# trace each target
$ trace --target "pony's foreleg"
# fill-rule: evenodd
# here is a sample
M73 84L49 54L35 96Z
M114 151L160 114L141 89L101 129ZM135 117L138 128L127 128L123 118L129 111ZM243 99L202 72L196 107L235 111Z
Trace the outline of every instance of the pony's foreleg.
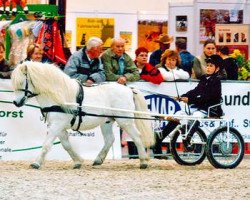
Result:
M42 148L42 150L40 154L37 158L36 161L31 164L31 167L35 169L39 169L42 164L43 164L45 157L46 156L48 152L51 148L57 136L53 132L49 131L48 132L48 133Z
M115 139L114 136L112 128L113 122L114 121L106 123L102 125L101 124L101 129L104 140L104 145L102 149L99 153L95 160L94 161L93 165L101 165L105 159Z
M147 168L148 166L148 156L146 152L145 148L140 137L140 134L138 130L135 125L136 124L127 124L120 127L122 128L122 129L128 133L128 134L134 142L135 144L136 145L140 160L140 168L143 169Z
M48 117L48 132L40 154L37 158L34 163L31 164L31 167L37 169L43 164L45 157L50 150L53 145L53 143L57 137L61 136L61 135L65 134L65 124L67 124L67 120L65 121L62 120L62 118L55 119L53 115Z
M81 167L82 160L80 156L73 150L72 146L69 141L68 136L68 135L67 131L63 131L63 133L58 136L64 149L67 151L74 162L74 166L73 169L80 169Z

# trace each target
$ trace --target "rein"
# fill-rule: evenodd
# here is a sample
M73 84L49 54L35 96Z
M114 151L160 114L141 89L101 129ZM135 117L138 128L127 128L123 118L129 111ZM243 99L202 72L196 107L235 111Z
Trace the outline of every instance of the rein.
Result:
M41 112L43 113L52 112L57 112L69 114L73 114L73 115L82 117L83 116L103 117L118 118L134 119L151 120L161 119L161 118L157 116L153 116L152 118L140 117L133 117L117 115L103 115L99 114L89 113L82 111L79 112L79 110L69 110L65 111L61 106L52 106L50 107L41 108Z

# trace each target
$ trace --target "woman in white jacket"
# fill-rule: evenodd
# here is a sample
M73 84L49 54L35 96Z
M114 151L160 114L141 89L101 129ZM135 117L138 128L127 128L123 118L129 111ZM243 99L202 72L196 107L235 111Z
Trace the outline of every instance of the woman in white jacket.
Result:
M180 63L180 57L177 51L168 49L162 54L161 61L161 63L159 69L164 80L166 81L185 80L189 79L190 78L189 73L177 67Z

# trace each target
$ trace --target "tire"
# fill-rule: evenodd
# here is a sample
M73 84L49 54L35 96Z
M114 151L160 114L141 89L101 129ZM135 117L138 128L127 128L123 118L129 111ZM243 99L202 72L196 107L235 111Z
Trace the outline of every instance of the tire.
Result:
M215 168L230 169L234 168L238 166L242 160L244 156L244 142L243 138L239 132L235 129L230 127L229 130L229 136L230 140L228 144L227 139L227 127L225 126L226 127L222 127L215 130L209 135L207 145L206 151L208 160Z
M185 165L189 166L196 165L202 163L206 156L206 151L205 153L207 139L206 135L202 129L198 128L196 132L194 133L190 143L190 148L185 148L185 144L183 143L182 132L186 131L185 128L181 128L181 129L176 131L173 136L170 142L171 148L171 152L175 161L179 164L181 165Z

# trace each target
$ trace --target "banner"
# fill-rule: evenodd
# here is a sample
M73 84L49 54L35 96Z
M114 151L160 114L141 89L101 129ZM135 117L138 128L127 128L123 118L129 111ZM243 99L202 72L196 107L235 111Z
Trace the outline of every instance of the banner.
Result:
M246 143L250 143L250 114L249 110L250 106L250 82L230 81L223 81L222 84L222 97L223 99L222 108L225 114L224 118L228 120L230 127L236 128L242 135ZM196 86L198 82L191 81L189 82L176 82L176 86L174 82L165 82L159 85L160 86L149 83L143 82L139 82L131 83L132 86L137 88L143 91L148 104L148 108L153 112L156 112L164 114L173 114L181 109L185 111L185 103L177 102L168 96L177 96L185 93ZM222 123L220 125L213 122L205 122L201 125L206 129L203 129L208 133L216 128L221 125L226 125Z
M40 154L42 145L45 140L47 132L47 127L35 98L30 99L25 106L18 108L12 103L14 99L14 94L11 87L10 80L4 80L0 79L0 160L33 160ZM76 152L84 159L94 160L104 145L102 134L99 127L91 130L78 132L69 131L69 140ZM53 160L69 160L71 159L66 151L62 147L62 146L57 138L54 144L46 159ZM121 158L120 134L115 134L115 142L107 156L108 159L116 159ZM120 130L116 123L113 127L114 133L119 133Z
M25 106L18 108L13 105L14 94L12 91L10 80L1 80L0 81L0 160L34 160L39 154L47 133L47 127L43 120L40 110L35 98L30 99ZM224 81L222 84L222 92L223 102L222 107L225 114L225 118L228 119L230 126L236 128L243 136L246 143L250 144L250 82L230 81ZM129 85L140 89L144 94L150 111L156 113L169 114L173 114L181 109L185 109L185 105L170 98L170 96L175 96L185 93L197 85L197 81L183 82L165 82L158 85L143 81L130 83ZM86 131L81 131L81 133L69 131L69 138L73 147L80 156L84 159L95 159L104 144L100 129L99 127L94 129ZM107 157L109 159L119 159L122 157L120 135L120 129L115 123L113 130L115 137L115 142ZM66 160L70 159L69 155L62 147L58 140L56 140L51 150L48 154L47 159ZM224 124L218 124L211 122L204 122L201 126L207 134L219 126ZM250 154L250 149L247 149L250 145L247 146L245 152ZM163 122L162 126L166 125Z

